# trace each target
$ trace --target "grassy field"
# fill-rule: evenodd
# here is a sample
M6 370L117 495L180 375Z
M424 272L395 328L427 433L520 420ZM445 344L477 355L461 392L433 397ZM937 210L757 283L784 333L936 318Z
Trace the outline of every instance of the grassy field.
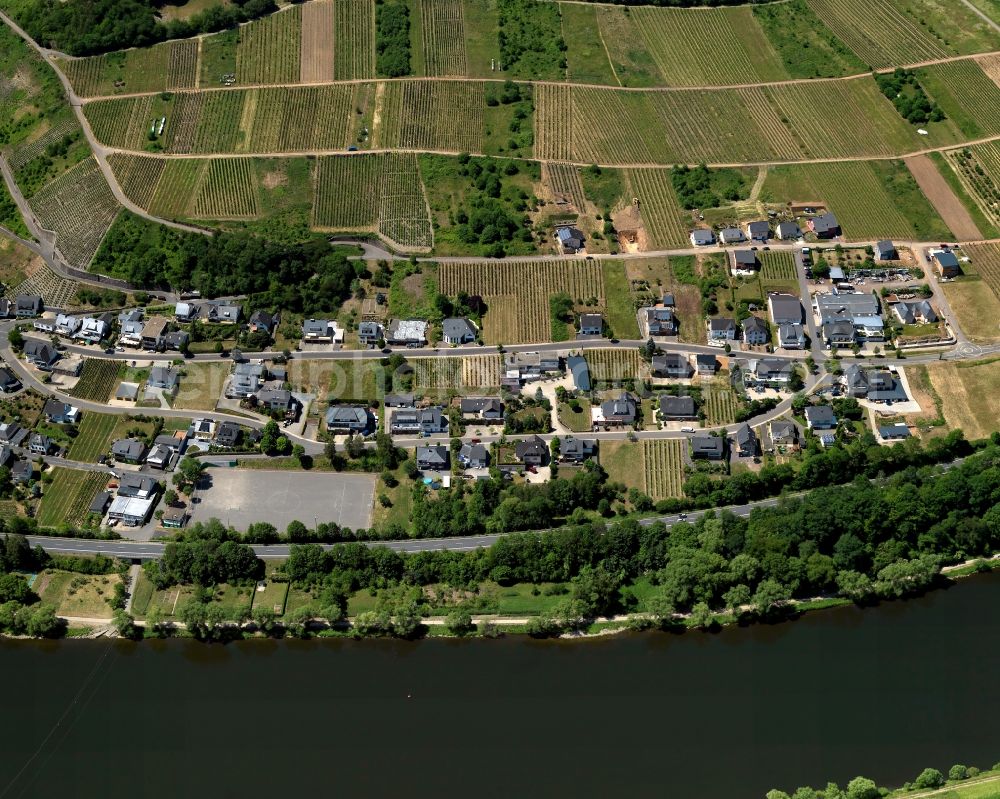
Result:
M52 474L52 483L47 486L41 502L38 517L39 524L44 527L58 527L65 524L71 527L80 527L87 518L89 506L99 491L103 490L108 481L108 474L98 472L88 472L57 467Z
M113 432L120 420L118 416L111 414L101 414L89 412L84 414L79 427L79 434L70 448L69 457L73 460L85 462L94 462L102 455L107 454L112 438Z
M791 0L780 4L763 4L753 6L753 16L764 32L771 45L782 59L789 75L793 78L809 78L832 77L865 72L865 64L819 20L815 13L804 0Z
M632 303L625 266L621 261L604 261L601 266L606 308L606 318L614 336L623 339L637 339L639 334L636 311Z
M122 579L117 575L87 575L46 570L40 574L37 585L42 601L54 607L58 615L111 619L113 612L109 602L114 596L114 586Z
M326 361L293 359L289 364L288 378L293 388L316 394L321 397L331 396L343 401L355 399L362 400L381 396L386 392L381 377L383 373L381 365L371 360L343 361Z
M624 441L602 441L600 448L600 462L603 468L607 471L610 481L621 483L627 488L635 487L640 490L645 490L645 468L643 443Z
M994 343L1000 340L1000 300L983 280L976 276L941 285L962 331L974 342L983 343Z
M959 141L964 138L974 139L997 135L1000 131L1000 88L973 59L936 65L917 70L917 77L922 87L939 106L955 129L954 140Z
M124 368L124 361L91 358L85 359L79 380L69 393L74 397L100 403L106 403L117 386Z
M219 400L230 372L230 365L225 363L186 364L173 405L174 408L193 410L214 410Z
M569 403L559 403L557 410L557 417L560 423L568 429L574 432L586 432L591 430L590 402L585 399L579 401L580 412L574 412Z
M942 411L947 425L953 429L961 429L970 440L985 437L1000 429L1000 402L994 389L1000 379L1000 359L963 363L940 363L927 367L933 388L942 401Z
M252 598L252 611L263 609L270 610L280 617L285 611L286 601L290 584L283 582L267 581L264 590L254 590Z
M405 529L409 529L413 503L413 490L414 484L403 472L401 467L393 473L398 484L390 488L380 480L376 487L376 497L373 508L372 523L374 528L384 529L392 525L397 525ZM386 506L382 504L378 497L384 495L389 499L390 504Z

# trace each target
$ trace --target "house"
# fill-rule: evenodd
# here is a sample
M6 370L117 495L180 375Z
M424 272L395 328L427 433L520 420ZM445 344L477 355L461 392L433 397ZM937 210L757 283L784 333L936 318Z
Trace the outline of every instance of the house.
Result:
M190 340L189 334L184 331L172 331L165 334L163 341L165 349L175 351L180 351L186 348Z
M826 405L811 405L806 407L804 413L808 428L811 430L827 430L836 428L837 424L837 419L831 407Z
M719 239L722 244L734 244L746 241L743 231L738 228L726 228L719 232Z
M438 406L432 406L427 408L411 409L404 408L395 411L391 417L390 433L414 433L429 434L445 432L448 430L448 421L442 412L442 408Z
M891 304L891 308L901 323L905 325L932 324L937 323L939 318L931 303L927 300L918 300L916 301L899 301Z
M841 346L852 346L855 342L855 333L853 323L849 320L834 320L823 324L821 329L826 346L830 348Z
M585 245L584 234L579 230L570 226L562 226L556 228L556 237L563 253L568 254L574 254L583 249Z
M186 431L178 431L173 434L162 434L156 437L154 441L154 446L163 447L169 450L171 454L181 454L186 446L187 440L187 435Z
M627 392L622 392L619 396L602 402L593 420L595 426L604 427L620 427L634 424L637 416L637 407L635 399Z
M240 305L229 302L217 300L213 300L205 304L202 309L202 314L207 322L215 324L236 324L239 320L242 314L242 309Z
M774 358L762 358L750 363L751 370L756 381L779 387L788 383L795 368L790 362Z
M327 410L325 417L325 422L328 432L363 433L368 430L371 425L371 415L366 407L359 405L331 405Z
M234 399L250 397L258 392L267 376L267 371L262 361L236 363L226 393L227 397Z
M541 466L546 463L549 455L549 446L540 438L537 435L530 438L522 440L516 443L515 448L515 457L527 466Z
M125 497L118 495L111 504L107 514L110 519L122 522L125 526L134 527L143 525L148 519L155 503L155 498L143 499L132 497Z
M778 343L780 347L787 349L804 349L806 344L806 336L804 328L801 323L792 323L790 324L783 324L778 327Z
M120 331L118 343L123 346L137 347L140 346L143 330L145 325L141 318L139 319L130 319L120 323Z
M586 392L590 392L592 387L589 370L589 366L585 358L581 355L571 355L567 357L566 365L574 381L574 387L577 391Z
M865 398L876 403L884 403L903 402L907 401L908 397L902 385L891 372L881 369L874 369L866 370L856 364L851 364L844 369L843 381L847 395L857 398Z
M757 455L758 449L758 443L757 438L753 431L748 424L744 423L738 427L734 433L734 441L739 457L753 457Z
M80 325L75 334L76 338L93 343L98 343L107 338L110 332L110 327L108 323L101 318L87 317L82 320Z
M758 317L750 316L742 321L743 338L746 343L752 345L765 345L771 340L767 323Z
M690 236L690 240L693 246L709 246L715 243L715 237L711 230L705 229L696 229L691 231Z
M731 270L733 274L743 276L752 275L759 269L759 265L756 252L746 249L732 251L732 263Z
M939 275L943 278L953 278L958 276L961 271L958 260L954 253L949 251L943 251L934 253L936 265Z
M482 444L472 443L464 443L460 449L458 455L459 462L466 468L486 468L489 464L489 452L486 446Z
M59 313L55 319L55 332L59 335L65 337L72 337L80 328L82 323L80 319L76 316Z
M839 266L831 266L829 276L831 282L836 283L846 280L845 270Z
M601 314L596 314L586 313L579 316L579 334L583 336L601 336L603 332L603 318Z
M15 314L17 318L27 318L40 316L44 310L44 306L42 298L36 295L18 295L15 300Z
M679 327L678 319L672 309L665 307L650 307L645 310L646 314L648 333L649 336L672 336L677 334Z
M737 327L734 319L725 317L710 319L708 323L708 333L709 343L720 346L726 342L735 340L737 336Z
M770 224L765 220L753 221L747 223L747 236L751 241L766 242L770 236Z
M829 212L812 218L808 223L809 227L818 238L832 238L840 235L841 231L838 221L833 213Z
M478 330L467 318L445 318L442 323L442 337L445 343L450 344L457 345L474 342L476 341Z
M420 469L425 470L443 470L448 468L449 464L449 453L448 448L442 445L433 445L431 446L420 446L416 447L415 454L417 464Z
M548 374L560 372L562 368L559 356L547 353L529 352L504 353L504 377L513 378L522 382L540 379Z
M10 318L14 315L16 306L9 300L5 298L0 298L0 319L5 319Z
M666 308L675 308L675 296L671 293L666 293L662 295L662 296L660 305Z
M10 447L5 444L0 444L0 467L5 467L13 458L13 452Z
M427 343L426 332L429 324L422 320L393 320L388 327L386 334L386 339L389 344L394 345L419 346Z
M0 443L13 447L20 447L29 435L30 431L22 427L16 422L10 422L0 423Z
M303 322L303 329L302 340L308 343L327 343L332 342L333 336L333 326L329 320L321 319L308 319Z
M661 419L666 420L690 420L697 419L697 410L693 397L689 396L680 396L662 395L659 399L659 411Z
M134 438L118 439L112 443L111 454L116 461L134 464L141 464L147 449L145 442Z
M651 372L654 377L661 377L685 379L691 376L691 367L688 358L684 355L677 353L667 353L660 355L654 355L651 360Z
M798 442L798 428L792 421L786 420L774 420L769 423L769 435L771 440L774 445L783 446L795 446Z
M163 511L160 521L160 526L166 529L179 529L183 528L187 520L187 512L185 508L166 507Z
M373 346L383 339L383 328L378 322L370 321L362 321L358 327L358 331L359 343L366 346Z
M475 417L486 421L503 422L504 410L503 404L499 399L490 397L471 397L460 399L460 409L463 417Z
M207 442L211 442L214 438L216 427L215 421L211 419L203 418L201 419L195 419L190 426L188 432L190 437L193 437L196 441Z
M725 454L725 439L720 437L705 435L697 435L690 438L691 456L694 459L723 460Z
M412 408L414 404L414 395L411 393L403 394L390 394L385 396L384 401L385 408Z
M163 339L166 331L167 323L167 319L163 317L152 317L143 327L140 337L140 345L143 349L150 350L156 349L163 345Z
M37 339L30 339L25 341L23 349L23 353L26 360L35 367L43 371L49 371L61 356L59 352L48 343Z
M22 388L22 384L10 369L5 367L0 367L0 393L7 394L17 392Z
M44 405L43 412L49 422L56 424L75 424L79 422L80 416L80 409L55 399L48 399Z
M32 454L47 455L52 452L55 448L54 442L47 436L36 433L30 436L28 448Z
M108 508L108 505L112 502L112 497L110 491L100 491L91 503L88 509L88 513L98 515L103 517Z
M175 318L180 322L188 322L192 321L198 317L199 311L198 306L187 302L178 302L175 306Z
M176 389L179 383L180 377L179 371L170 367L158 366L151 367L147 381L147 387L158 388L171 392Z
M874 294L859 292L845 292L836 291L828 293L814 294L813 305L824 326L830 321L849 321L853 328L852 344L855 338L882 340L884 332L884 324L878 299Z
M221 448L232 449L238 446L242 435L242 431L239 425L233 422L225 421L218 426L214 440L214 445Z
M279 381L269 381L262 386L256 394L258 406L265 408L270 411L281 411L288 412L293 406L293 398L290 391L284 387L284 384Z
M561 441L559 454L562 461L570 463L581 463L597 454L597 441L593 439L581 439L570 436Z
M780 240L796 240L802 237L802 233L798 224L793 221L779 223L776 227L776 237Z
M715 356L711 354L698 354L696 357L696 370L698 375L703 376L714 375L718 367L718 362Z
M157 481L151 476L135 472L124 472L119 481L117 496L121 497L145 499L154 497L160 488Z
M258 333L262 332L272 336L278 320L277 315L258 309L253 312L248 321L248 330L253 333Z
M145 463L152 468L164 470L169 466L173 453L171 449L161 444L155 444L146 456Z
M41 333L51 334L55 334L56 330L56 324L55 317L43 317L33 321L33 329Z
M137 402L139 385L135 383L123 382L118 387L115 394L115 400Z
M798 297L790 294L778 293L768 293L768 305L772 322L777 326L802 322L802 307Z
M896 423L896 424L878 427L880 438L885 441L900 441L910 438L911 434L908 426L904 423Z
M876 261L889 261L898 259L898 255L895 247L891 241L887 240L876 241L874 248L874 257Z
M24 459L19 459L14 461L13 465L10 467L11 471L11 479L16 484L27 484L34 478L34 467L30 460Z

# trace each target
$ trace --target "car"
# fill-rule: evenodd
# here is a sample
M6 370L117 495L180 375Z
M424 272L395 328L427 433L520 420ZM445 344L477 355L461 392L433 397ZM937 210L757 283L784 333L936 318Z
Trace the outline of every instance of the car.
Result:
M112 355L116 352L114 347L109 347L104 350L105 354Z

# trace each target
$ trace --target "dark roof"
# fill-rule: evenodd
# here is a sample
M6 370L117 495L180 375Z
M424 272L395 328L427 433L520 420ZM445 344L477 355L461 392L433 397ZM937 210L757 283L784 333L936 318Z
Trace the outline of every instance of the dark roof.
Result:
M576 389L580 391L590 392L592 386L589 371L589 366L585 358L580 355L570 355L567 359L567 368L570 372L573 378Z
M949 251L945 252L936 253L935 258L942 267L958 267L959 263L957 258L953 252Z
M715 355L711 354L696 354L696 363L699 368L708 367L714 370L717 366L717 360Z
M489 458L489 453L487 447L482 444L464 443L459 452L459 459L469 463L474 462L488 462Z
M476 334L476 330L468 319L464 318L448 318L443 320L442 325L443 336L446 338L459 338L470 337L475 338Z
M806 406L804 413L807 420L814 423L819 422L836 422L836 417L832 408L827 405L819 405L815 406Z
M742 250L735 250L733 253L735 267L743 267L741 266L754 267L757 263L757 256L755 252L751 250L746 249Z
M724 452L724 439L712 436L703 435L701 436L694 436L690 439L692 448L694 454L707 455L717 455L721 457Z
M749 234L753 237L764 236L768 235L770 232L770 226L768 221L750 221L747 226Z
M515 454L517 458L523 460L525 456L532 455L538 455L543 456L548 453L548 445L541 439L537 436L519 441L515 446Z
M839 228L839 224L834 214L829 212L816 217L812 220L813 230L817 233L829 232Z
M601 405L603 415L606 419L615 418L629 423L635 419L636 411L636 403L632 396L627 392L622 392L619 396L605 401Z
M757 331L767 333L767 326L765 322L756 316L750 316L743 320L742 325L744 332L748 333Z
M570 436L562 441L560 447L560 453L563 458L583 458L591 456L595 452L597 445L596 439L581 439Z
M439 445L432 445L430 446L418 446L416 449L416 458L418 462L441 465L447 464L449 459L449 451L445 446Z
M675 417L696 418L696 408L694 400L691 396L678 396L662 395L659 401L661 415L665 417Z

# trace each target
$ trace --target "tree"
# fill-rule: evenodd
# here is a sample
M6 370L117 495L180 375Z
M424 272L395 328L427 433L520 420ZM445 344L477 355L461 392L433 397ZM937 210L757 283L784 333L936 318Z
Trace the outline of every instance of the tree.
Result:
M349 435L345 442L345 449L349 457L355 460L361 458L365 453L364 438L359 436Z
M461 609L457 609L450 612L446 618L446 627L453 635L463 636L472 631L473 627L472 616L466 611Z
M175 504L178 500L178 496L177 492L172 489L168 489L164 494L164 503L171 506Z
M698 602L692 609L690 619L692 625L702 628L706 628L712 625L714 621L714 616L708 604L704 602Z
M277 442L280 432L277 422L272 420L267 422L262 431L260 442L260 446L262 453L271 455L275 453L277 448Z
M10 330L8 334L8 341L14 351L18 352L22 351L24 344L24 338L20 330L15 327Z
M295 444L292 448L292 457L296 459L300 467L304 466L303 460L305 455L305 451L304 446L299 444Z
M276 616L272 608L261 607L252 611L252 617L254 624L261 632L269 635L276 629Z
M124 638L132 639L138 637L139 633L138 628L136 627L134 618L121 608L113 613L113 625L120 636Z
M31 637L54 637L62 632L65 623L56 616L54 608L48 605L41 605L34 608L24 608L28 613L25 626L25 632Z
M772 579L762 580L753 596L752 603L756 612L760 615L766 617L777 607L789 599L791 595L790 590L785 586Z
M878 787L874 781L866 777L858 776L849 782L846 791L847 799L877 799L880 795Z
M745 584L736 584L722 595L725 605L730 611L734 617L738 619L741 616L743 607L750 604L752 599L751 589Z
M948 779L954 781L966 780L969 776L969 770L965 765L956 764L951 767L948 774Z
M281 455L287 455L292 451L292 447L291 443L287 437L282 435L277 438L275 445L275 451Z
M918 776L914 782L915 787L919 788L928 789L941 787L945 781L943 774L939 770L932 768L926 768Z

